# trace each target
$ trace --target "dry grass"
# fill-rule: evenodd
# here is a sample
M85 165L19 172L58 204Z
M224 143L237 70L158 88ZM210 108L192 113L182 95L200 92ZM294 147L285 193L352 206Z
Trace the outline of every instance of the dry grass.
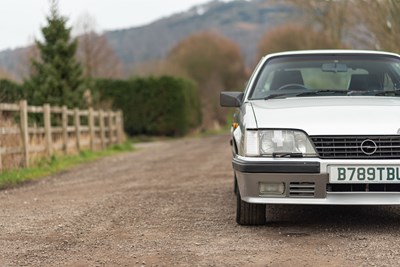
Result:
M22 147L22 142L20 133L7 133L5 134L0 134L0 148L17 148ZM12 154L5 154L0 156L3 169L9 169L18 168L23 166L23 158L22 154L18 153ZM19 125L16 121L12 112L0 112L0 128L6 129L9 128L18 128L19 130Z

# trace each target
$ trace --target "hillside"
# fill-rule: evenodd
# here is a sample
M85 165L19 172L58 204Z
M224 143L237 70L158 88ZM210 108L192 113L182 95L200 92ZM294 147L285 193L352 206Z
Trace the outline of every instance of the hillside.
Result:
M108 31L104 33L110 44L114 49L121 61L127 69L141 62L163 58L173 46L177 44L180 40L193 33L203 31L215 31L227 37L237 43L241 48L246 60L247 64L252 64L256 61L255 57L255 53L259 39L267 30L287 20L290 11L284 7L276 5L276 1L268 0L239 0L227 2L219 1L214 0L203 5L196 6L185 12L179 13L156 21L150 24L143 26L120 30ZM0 67L17 76L20 63L24 48L14 50L8 50L0 52Z
M22 68L22 65L26 63L26 58L25 60L23 56L27 54L28 52L28 48L18 48L13 50L9 49L0 52L0 69L3 69L13 77L19 79L20 79L21 73L25 71L25 68Z
M214 1L204 5L194 7L188 11L163 19L142 27L106 32L109 41L125 65L131 65L138 62L161 58L177 43L182 39L191 34L201 31L215 31L220 33L239 44L248 64L254 61L254 56L258 41L262 34L270 28L282 22L283 18L287 17L287 9L270 4L271 1L259 0L252 1L242 1L224 2Z

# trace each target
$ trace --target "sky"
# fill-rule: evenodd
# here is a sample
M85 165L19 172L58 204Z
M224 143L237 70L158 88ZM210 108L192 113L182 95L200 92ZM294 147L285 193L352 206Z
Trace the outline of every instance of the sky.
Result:
M95 19L98 31L127 28L147 24L160 18L184 11L195 5L208 2L208 0L59 0L60 13L69 18L69 26L73 26L84 14L88 14ZM49 0L0 0L0 51L25 46L33 42L35 38L40 40L40 28L46 24L46 16L49 12Z

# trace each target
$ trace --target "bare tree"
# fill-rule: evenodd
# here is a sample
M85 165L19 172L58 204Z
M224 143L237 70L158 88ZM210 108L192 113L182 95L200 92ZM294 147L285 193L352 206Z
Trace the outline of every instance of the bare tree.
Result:
M172 49L167 57L167 61L171 64L178 66L178 70L184 70L187 76L197 82L199 86L202 104L203 124L203 128L215 128L222 124L226 123L227 112L219 108L218 100L220 91L225 90L243 90L246 74L244 62L239 48L235 43L224 37L216 33L210 32L201 32L188 37L180 42Z
M313 28L323 34L332 43L339 47L344 45L343 44L344 37L349 29L350 29L355 22L353 14L353 8L356 1L350 0L284 0L287 4L292 6L299 10L299 15L304 23L309 27ZM300 18L296 17L297 21Z
M7 71L5 69L1 68L0 69L0 80L3 79L11 80L15 80L15 77Z
M258 57L260 58L265 55L271 53L285 51L301 50L310 49L321 49L344 48L344 45L338 43L334 41L322 34L312 29L310 29L304 26L300 26L292 24L288 24L276 28L266 33L261 39L258 45Z
M353 47L375 49L396 52L400 52L398 45L400 38L400 0L301 0L285 0L285 3L294 7L298 10L302 20L321 31L321 33L326 34L334 43L339 44L345 42Z
M19 76L23 79L24 79L30 76L34 73L34 69L32 63L33 60L38 62L39 60L40 62L40 52L37 46L34 43L20 51L18 57L19 55L18 70Z
M123 67L111 46L110 46L106 37L97 33L96 28L97 28L95 19L90 15L86 13L81 16L75 26L75 32L78 36L78 49L77 54L78 58L82 64L84 71L84 76L89 79L94 78L119 78L123 77Z
M6 101L7 99L7 94L6 90L3 90L2 85L1 87L2 83L1 80L13 80L12 76L5 70L1 68L0 69L0 103L2 103ZM1 117L1 113L0 111L0 115Z
M159 77L164 75L175 76L181 77L190 78L187 72L179 66L170 61L166 59L159 60L152 60L143 62L132 67L131 72L133 77L138 76L142 77L151 76Z
M358 2L358 7L356 15L366 26L364 33L367 41L372 41L375 49L390 51L400 53L399 42L400 44L400 1L396 0L376 0L372 1L363 0Z

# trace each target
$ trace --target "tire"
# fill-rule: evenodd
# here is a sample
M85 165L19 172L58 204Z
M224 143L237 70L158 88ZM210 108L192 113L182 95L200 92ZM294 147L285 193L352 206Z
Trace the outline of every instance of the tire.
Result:
M266 223L266 205L264 204L256 204L248 203L242 200L241 197L239 190L238 189L237 195L236 193L237 199L236 222L240 225L254 226L255 225L265 225Z
M234 173L234 177L233 181L234 179L233 191L236 196L238 193L238 188L236 175Z

